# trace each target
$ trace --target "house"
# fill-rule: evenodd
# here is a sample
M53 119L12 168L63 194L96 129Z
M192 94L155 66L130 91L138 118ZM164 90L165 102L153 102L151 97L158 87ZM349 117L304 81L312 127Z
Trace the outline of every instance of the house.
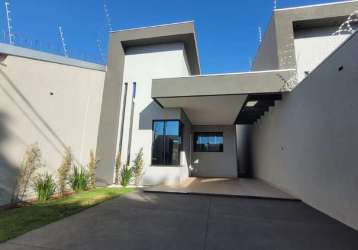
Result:
M201 75L199 55L193 21L111 32L107 68L79 61L6 45L0 45L0 52L6 56L1 74L3 83L0 101L0 116L4 117L0 126L2 132L0 161L6 166L0 183L3 195L10 195L15 172L25 146L37 140L44 151L44 159L53 171L58 167L64 147L70 145L79 164L85 164L90 149L95 149L99 160L97 172L98 185L111 185L115 177L115 159L120 153L122 163L130 165L138 152L143 149L145 167L141 185L152 185L180 183L190 176L206 177L259 178L301 199L308 204L353 227L358 230L358 202L356 192L358 185L355 151L358 146L357 120L358 102L354 95L358 88L358 60L358 34L354 32L357 22L353 20L350 28L336 32L349 16L358 10L358 1L336 3L275 10L250 71L242 73Z

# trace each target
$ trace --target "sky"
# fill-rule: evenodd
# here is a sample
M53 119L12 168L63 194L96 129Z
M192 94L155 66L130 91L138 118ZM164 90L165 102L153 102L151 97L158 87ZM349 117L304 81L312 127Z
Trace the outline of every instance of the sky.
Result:
M59 32L59 25L63 30L65 43L69 51L70 56L100 63L104 62L102 54L106 54L107 49L109 29L104 9L104 2L107 6L113 30L117 30L192 20L195 24L202 74L240 72L250 70L250 60L254 59L259 43L259 36L258 27L262 28L263 36L271 17L273 8L273 0L137 0L5 0L10 2L10 6L13 30L12 32L15 36L15 45L56 53L63 54ZM283 8L322 3L337 2L328 0L277 0L277 8ZM0 42L8 41L7 21L4 0L0 0Z

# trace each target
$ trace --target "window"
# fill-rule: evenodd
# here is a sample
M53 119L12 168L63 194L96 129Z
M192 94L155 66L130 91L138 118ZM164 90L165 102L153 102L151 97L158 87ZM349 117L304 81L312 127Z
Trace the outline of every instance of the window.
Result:
M153 136L152 155L152 165L180 165L180 155L181 133L181 124L179 120L154 120L153 123L153 130L154 138Z
M195 133L194 136L194 151L197 152L223 152L223 133L219 132L208 132L204 133Z

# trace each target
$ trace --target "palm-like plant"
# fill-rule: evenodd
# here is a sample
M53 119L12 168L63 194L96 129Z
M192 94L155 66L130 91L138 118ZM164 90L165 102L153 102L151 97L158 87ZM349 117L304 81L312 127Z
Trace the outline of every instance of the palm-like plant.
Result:
M124 187L128 186L132 179L133 179L134 173L133 169L128 166L129 165L124 165L122 169L121 170L121 185Z
M73 169L73 172L69 179L69 182L72 189L73 190L76 192L87 190L89 186L90 182L90 177L86 170L82 167L78 167L76 165Z
M47 200L55 193L56 189L56 183L52 176L47 173L44 173L46 174L36 176L33 181L33 183L34 189L37 195L38 200L41 201L45 201Z

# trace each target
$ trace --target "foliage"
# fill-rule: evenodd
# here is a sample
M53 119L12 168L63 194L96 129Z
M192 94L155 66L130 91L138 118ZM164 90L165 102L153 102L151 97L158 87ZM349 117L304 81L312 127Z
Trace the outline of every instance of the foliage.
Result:
M69 172L72 166L73 161L73 157L72 152L70 148L66 148L61 165L58 170L58 184L59 192L61 196L64 194L66 187L66 180L67 182Z
M35 171L42 166L41 159L41 151L37 143L36 144L30 145L26 151L24 155L24 157L20 167L19 173L16 180L16 184L14 194L12 198L12 203L16 203L19 201L23 200L26 193L32 177Z
M90 160L88 166L88 172L90 179L89 187L91 188L95 188L96 186L96 174L97 162L98 162L95 155L93 151L91 149L90 154Z
M121 154L122 153L118 152L115 162L115 179L114 183L117 184L119 183L120 176L121 164L122 166L121 159Z
M37 195L37 197L39 201L43 201L47 200L55 193L56 189L56 184L52 176L47 173L45 174L36 176L33 181L33 183L34 189Z
M134 173L133 168L131 168L127 165L124 165L122 169L121 170L120 175L121 173L121 185L124 187L128 186L132 179L133 179Z
M144 166L143 153L143 149L142 147L136 156L133 162L134 166L133 170L134 172L135 181L136 185L139 185L141 179Z
M63 218L77 213L102 202L127 193L134 190L127 188L97 188L90 191L78 193L58 199L53 199L43 202L37 202L30 206L26 206L14 209L0 210L0 242L10 239L45 225Z
M73 190L76 192L83 191L87 190L90 184L90 177L86 170L82 167L78 167L76 165L73 169L73 172L69 179L69 182L72 189Z

